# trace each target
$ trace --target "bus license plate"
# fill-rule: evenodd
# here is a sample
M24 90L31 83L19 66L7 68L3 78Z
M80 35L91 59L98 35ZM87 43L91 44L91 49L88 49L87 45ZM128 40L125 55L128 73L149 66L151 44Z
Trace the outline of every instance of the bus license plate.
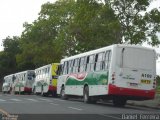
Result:
M138 87L138 83L128 83L130 87Z
M152 82L149 80L141 80L141 83L146 84L150 84Z

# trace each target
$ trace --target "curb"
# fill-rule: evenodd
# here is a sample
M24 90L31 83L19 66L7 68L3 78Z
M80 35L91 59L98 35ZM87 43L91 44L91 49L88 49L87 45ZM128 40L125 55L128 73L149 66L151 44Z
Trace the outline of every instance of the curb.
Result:
M149 108L154 109L158 109L159 111L160 107L160 104L159 104L156 106L150 106L142 104L137 104L133 102L129 103L127 103L128 105L141 107Z

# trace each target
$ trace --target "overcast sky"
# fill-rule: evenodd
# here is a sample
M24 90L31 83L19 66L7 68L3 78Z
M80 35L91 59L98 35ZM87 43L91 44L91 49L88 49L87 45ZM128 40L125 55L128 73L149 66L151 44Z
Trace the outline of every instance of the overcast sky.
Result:
M4 39L8 36L20 36L23 30L23 23L26 22L31 23L38 18L38 13L39 13L41 9L41 5L47 2L52 2L52 3L56 1L57 0L0 0L0 45L3 45L2 44L2 39ZM0 50L4 49L2 47L2 46L0 46Z
M52 3L56 1L57 0L0 0L0 36L0 51L3 50L2 43L2 39L4 39L8 36L20 36L23 30L23 23L26 22L31 23L38 18L38 13L39 13L41 9L41 5L47 2L51 2ZM160 7L160 0L155 0L150 6L148 10L153 9L151 8L156 8ZM157 72L160 76L160 58L158 63L158 60L157 63ZM155 48L157 52L159 52L160 54L160 48Z

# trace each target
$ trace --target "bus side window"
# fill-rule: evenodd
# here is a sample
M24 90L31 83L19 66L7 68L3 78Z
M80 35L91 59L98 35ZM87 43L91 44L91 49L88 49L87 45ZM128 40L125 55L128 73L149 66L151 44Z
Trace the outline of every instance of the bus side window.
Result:
M96 54L95 63L94 70L96 71L103 70L103 62L104 64L103 60L104 52L103 52Z
M111 57L111 51L107 51L105 55L105 69L109 69L110 65Z
M76 70L75 69L75 65L76 59L74 59L73 62L73 72L74 74Z
M64 76L66 74L68 74L68 61L67 61L65 62L64 63L64 67L63 72Z
M86 63L85 71L88 72L90 68L89 61L89 56L87 56Z
M73 73L74 61L75 60L72 60L71 64L70 68L71 66L71 73Z
M47 74L48 68L45 68L45 76L48 77L48 72Z
M39 70L39 78L41 78L41 70Z
M79 58L77 58L77 62L76 69L76 73L80 72L79 71L79 69L80 65L79 67L80 61L79 63Z
M70 60L69 63L68 72L69 74L73 72L73 60Z
M105 70L109 69L108 68L108 56L109 52L107 51L105 55Z
M58 68L56 72L57 75L62 75L63 73L63 65L61 64L57 66L59 67Z
M65 62L63 65L63 75L65 75Z
M43 78L45 78L46 74L46 68L44 68L43 71Z
M109 69L111 61L111 51L109 51L108 60L108 69Z
M37 75L38 80L40 77L40 70L38 70Z
M34 72L32 76L34 79L36 76Z
M83 70L84 69L83 71L86 72L86 68L87 60L87 56L85 56L84 63L83 67L84 66Z
M92 71L94 71L94 64L95 60L94 59L94 55L91 55L87 57L87 65L86 63L87 69L86 68L87 72Z
M14 75L13 75L12 80L13 84L16 78L16 76Z
M80 65L79 69L79 72L84 72L85 70L85 57L81 57L83 58L80 58L80 62L79 67Z
M50 71L50 68L48 66L46 73L49 78L50 73L49 75ZM55 71L54 70L54 72L55 72Z
M91 68L90 66L90 71L94 71L94 65L95 61L94 57L95 59L94 55L91 55L90 58L90 62L89 60L90 64Z
M98 69L98 65L97 67L98 61L98 55L97 53L95 57L95 61L94 70L97 71Z
M79 63L79 58L78 58L74 60L73 73L78 73Z

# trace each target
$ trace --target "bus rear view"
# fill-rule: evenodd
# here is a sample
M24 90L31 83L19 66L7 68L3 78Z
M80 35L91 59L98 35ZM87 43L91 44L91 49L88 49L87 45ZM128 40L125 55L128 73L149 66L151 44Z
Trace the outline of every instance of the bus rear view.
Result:
M156 82L155 78L156 76L156 54L155 50L147 48L135 46L130 46L118 45L120 46L116 47L115 53L116 53L115 67L114 67L112 75L111 84L109 84L109 94L117 97L118 96L122 96L119 98L122 98L126 100L143 100L154 99L155 94ZM115 102L116 104L116 99Z

